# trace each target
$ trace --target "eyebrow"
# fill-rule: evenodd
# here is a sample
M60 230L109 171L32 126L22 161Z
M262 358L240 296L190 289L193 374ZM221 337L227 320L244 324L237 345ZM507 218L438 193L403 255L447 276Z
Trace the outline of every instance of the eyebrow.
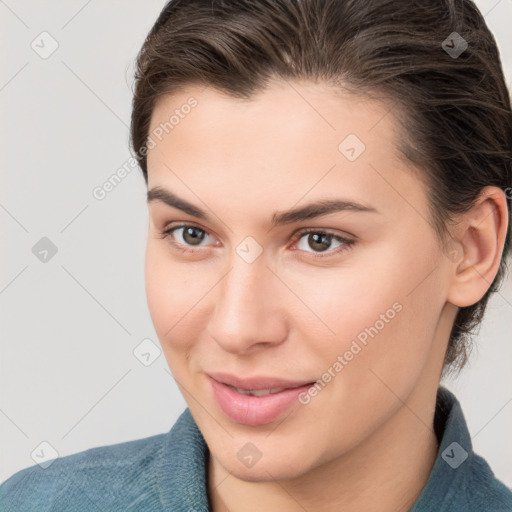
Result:
M310 203L304 206L278 213L274 213L271 223L272 227L307 220L332 213L343 211L350 211L380 213L375 208L351 201L345 200L329 199L325 199ZM178 209L190 215L206 221L212 221L211 217L203 210L198 207L175 195L171 192L161 187L156 187L147 191L147 200L148 204L153 201L160 201L167 205Z

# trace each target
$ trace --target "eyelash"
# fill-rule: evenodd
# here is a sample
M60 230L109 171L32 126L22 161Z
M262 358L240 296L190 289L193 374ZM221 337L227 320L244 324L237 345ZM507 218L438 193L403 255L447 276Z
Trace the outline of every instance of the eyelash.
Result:
M304 251L316 258L324 258L333 256L346 251L355 243L355 240L342 237L326 230L310 228L307 228L296 233L293 238L293 242L296 243L304 236L311 233L326 235L330 235L336 241L343 243L342 246L334 250L328 250L323 253L317 253ZM179 251L185 253L197 253L198 249L191 249L173 240L171 235L176 229L192 227L207 234L210 234L205 230L192 224L180 224L175 226L167 228L159 232L159 238L164 239L170 237L169 242L171 245Z

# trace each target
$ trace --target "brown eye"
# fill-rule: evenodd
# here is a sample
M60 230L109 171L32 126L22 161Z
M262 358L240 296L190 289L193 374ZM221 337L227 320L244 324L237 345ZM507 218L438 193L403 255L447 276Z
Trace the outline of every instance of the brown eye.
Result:
M177 229L183 229L183 233L182 235L183 239L187 244L194 245L199 245L202 240L204 239L205 233L204 231L198 228L191 226L186 227L182 227Z
M348 249L356 241L320 230L316 230L310 229L297 235L296 239L298 240L296 243L298 249L307 253L313 254L315 256L323 257L325 252L325 257L335 255ZM333 248L332 246L334 241L337 245Z
M307 238L308 246L312 249L316 251L323 251L328 250L332 241L333 235L322 233L308 233Z
M197 227L197 226L186 224L170 227L160 232L160 238L164 239L168 239L169 244L174 248L182 252L188 252L192 253L197 251L196 247L200 247L207 244L200 244L208 235L206 231ZM177 235L174 233L178 233L182 233Z

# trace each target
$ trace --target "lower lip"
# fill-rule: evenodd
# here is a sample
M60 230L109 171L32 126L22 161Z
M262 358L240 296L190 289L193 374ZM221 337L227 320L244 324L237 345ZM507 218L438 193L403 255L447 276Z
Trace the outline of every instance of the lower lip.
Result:
M239 393L231 387L208 377L210 381L215 399L222 410L230 419L238 423L253 426L261 425L269 423L278 418L286 411L290 408L293 403L298 401L298 397L301 393L306 392L314 383L307 384L301 387L285 389L279 392L262 396L247 395Z

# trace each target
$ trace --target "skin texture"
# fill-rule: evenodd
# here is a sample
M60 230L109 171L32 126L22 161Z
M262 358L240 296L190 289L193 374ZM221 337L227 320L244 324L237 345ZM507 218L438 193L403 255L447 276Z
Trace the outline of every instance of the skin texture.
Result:
M399 135L389 106L381 102L336 94L321 84L275 82L249 101L234 99L211 88L193 85L175 94L161 97L153 112L150 133L193 96L199 104L148 152L148 189L161 186L209 213L211 221L202 220L156 200L149 202L149 229L146 257L146 287L149 310L169 366L210 449L208 468L208 492L214 511L296 510L393 511L408 510L426 483L439 446L432 427L435 401L445 350L458 307L473 304L481 298L497 273L507 226L505 195L500 189L487 186L476 206L453 225L451 246L443 248L428 221L426 186L396 152ZM280 419L261 426L246 426L230 420L216 404L205 372L222 371L243 377L261 375L299 381L320 379L364 329L374 325L396 302L402 307L307 405L298 402ZM378 213L345 211L271 228L272 215L320 199L347 199L376 209ZM355 161L349 161L337 146L350 134L356 134L367 148ZM250 235L264 251L250 264L237 253L237 246ZM355 241L347 246L333 238L319 247L310 236L299 231L310 227ZM236 454L249 441L261 451L261 460L247 468ZM197 243L180 228L163 237L163 230L185 222L202 230ZM171 243L194 250L184 254Z

